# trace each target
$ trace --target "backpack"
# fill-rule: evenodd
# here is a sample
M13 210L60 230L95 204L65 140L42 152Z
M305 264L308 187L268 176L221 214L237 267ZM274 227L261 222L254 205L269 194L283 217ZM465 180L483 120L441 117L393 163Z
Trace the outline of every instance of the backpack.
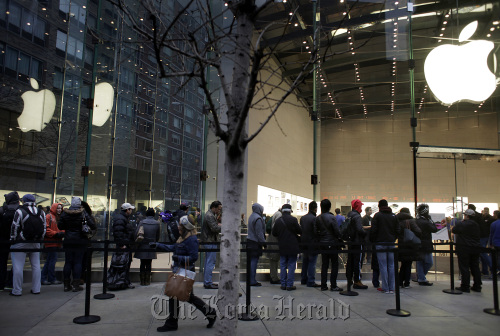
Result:
M3 206L1 209L2 213L0 225L0 239L3 238L8 240L10 237L11 228L15 213L17 211L18 207L14 208L10 208L7 206Z
M179 237L180 235L178 228L178 222L176 219L176 217L172 217L166 224L166 242L175 243Z
M345 241L350 241L352 237L351 238L350 225L351 221L351 217L346 217L344 222L340 225L339 229L340 233L340 238Z
M38 240L42 238L44 233L46 223L40 217L40 210L36 207L36 213L31 213L28 206L22 205L21 209L28 214L27 218L21 223L22 233L25 240Z
M270 216L266 216L266 222L265 220L266 228L266 232L267 234L271 234L272 230L272 217Z

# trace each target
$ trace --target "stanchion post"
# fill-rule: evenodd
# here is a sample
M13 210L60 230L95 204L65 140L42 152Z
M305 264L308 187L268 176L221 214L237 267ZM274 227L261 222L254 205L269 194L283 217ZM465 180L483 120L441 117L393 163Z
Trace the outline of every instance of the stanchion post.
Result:
M387 309L386 313L393 316L404 317L410 316L412 314L408 311L400 309L400 287L399 283L398 262L398 252L399 248L395 248L394 251L394 261L395 283L395 289L396 305L396 309Z
M106 299L110 299L115 297L115 295L111 293L107 293L107 274L108 262L108 258L109 240L105 240L104 243L104 252L103 281L102 280L103 286L103 292L100 294L95 294L94 299L104 300Z
M244 321L254 321L259 320L259 317L251 312L251 303L250 274L251 270L248 244L246 244L246 250L245 248L246 254L246 312L239 315L239 320Z
M94 323L100 321L100 316L94 315L90 315L90 305L91 283L91 261L93 249L88 249L87 258L86 262L87 262L86 286L85 295L85 315L74 318L73 322L77 324L87 324Z
M453 257L454 251L454 244L451 240L450 243L450 289L444 289L443 292L449 294L459 295L463 293L462 291L458 290L455 289L454 282L454 255Z
M486 313L494 315L500 316L499 302L498 295L498 282L497 284L498 276L498 270L497 266L498 258L498 251L497 249L493 249L492 254L493 259L492 261L493 283L493 292L494 308L487 308L483 310Z

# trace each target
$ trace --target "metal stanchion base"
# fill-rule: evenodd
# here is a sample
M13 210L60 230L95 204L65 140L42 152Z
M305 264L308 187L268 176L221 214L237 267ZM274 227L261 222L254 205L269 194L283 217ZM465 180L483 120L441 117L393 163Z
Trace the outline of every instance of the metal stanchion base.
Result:
M412 314L408 311L407 311L399 309L389 309L385 312L388 314L393 316L404 317L410 316Z
M90 316L83 316L77 317L73 319L73 322L77 324L89 324L97 322L101 320L100 316L92 315L88 315Z
M500 316L500 311L499 309L491 308L490 308L483 309L484 312L490 314Z
M348 296L357 296L360 294L357 292L348 290L344 290L338 293L341 295Z
M462 294L463 294L463 292L459 290L451 289L446 289L442 291L444 292L444 293L457 295Z
M260 320L259 316L256 315L252 313L248 314L247 313L243 313L238 315L238 320L243 321L253 321Z
M102 294L98 294L94 295L94 299L103 300L110 299L115 297L115 295L110 293L100 293Z

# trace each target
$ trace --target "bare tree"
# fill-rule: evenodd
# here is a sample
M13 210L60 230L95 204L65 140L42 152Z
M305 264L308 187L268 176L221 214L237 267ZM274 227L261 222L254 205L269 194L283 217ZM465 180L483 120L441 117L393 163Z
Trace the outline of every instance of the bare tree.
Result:
M263 46L263 35L266 30L281 25L284 35L291 21L271 22L257 32L256 25L260 14L270 6L277 6L273 0L220 1L202 0L167 1L151 0L137 1L125 0L108 0L116 6L127 24L137 34L127 42L149 44L154 50L160 76L183 78L183 83L195 78L205 93L210 113L211 126L215 134L225 145L225 157L223 195L224 215L222 221L222 232L220 257L219 310L224 316L216 325L218 335L236 335L237 321L236 309L227 311L227 307L237 307L239 282L240 214L244 179L245 153L247 146L273 118L278 109L313 70L316 53L307 54L301 66L302 70L291 82L286 82L281 73L282 69L273 59L273 46ZM251 109L268 110L268 115L253 134L247 134L246 123ZM217 76L217 84L209 83L207 79L208 72ZM214 93L220 93L220 101ZM165 50L172 56L167 57Z

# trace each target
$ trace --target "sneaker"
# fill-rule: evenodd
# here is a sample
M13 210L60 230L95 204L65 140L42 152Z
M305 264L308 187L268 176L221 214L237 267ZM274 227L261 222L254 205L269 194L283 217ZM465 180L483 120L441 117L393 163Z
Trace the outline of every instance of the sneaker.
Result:
M51 285L52 283L48 281L44 280L46 281L42 281L41 284L44 285Z
M314 288L321 287L321 285L316 283L312 284L308 284L307 287L313 287Z
M327 291L328 289L328 287L323 286L322 285L320 290L323 291Z
M422 286L432 286L433 284L433 283L426 281L422 282L418 282L419 285Z
M282 282L279 280L270 280L270 284L279 284Z
M280 289L283 290L287 290L287 287L285 286L280 286Z
M288 291L291 291L296 290L296 286L289 286L291 287L286 287L287 292Z
M394 291L386 291L383 293L388 294L394 294Z
M13 296L18 297L23 295L21 294L15 294L11 292L8 294L11 296Z
M411 288L410 284L406 284L402 286L402 288L407 289Z
M378 286L377 291L381 292L385 292L380 286L379 288Z
M356 289L366 289L369 287L365 285L360 281L358 281L354 283L353 288Z
M342 288L341 288L337 286L335 287L331 287L330 290L331 291L339 292L342 291Z
M470 288L468 288L460 286L461 287L455 287L456 290L459 290L465 293L470 293Z
M31 294L37 295L41 293L39 292L33 292L33 290L29 291L31 292Z
M50 283L53 285L57 285L62 284L62 282L57 280L54 281Z

